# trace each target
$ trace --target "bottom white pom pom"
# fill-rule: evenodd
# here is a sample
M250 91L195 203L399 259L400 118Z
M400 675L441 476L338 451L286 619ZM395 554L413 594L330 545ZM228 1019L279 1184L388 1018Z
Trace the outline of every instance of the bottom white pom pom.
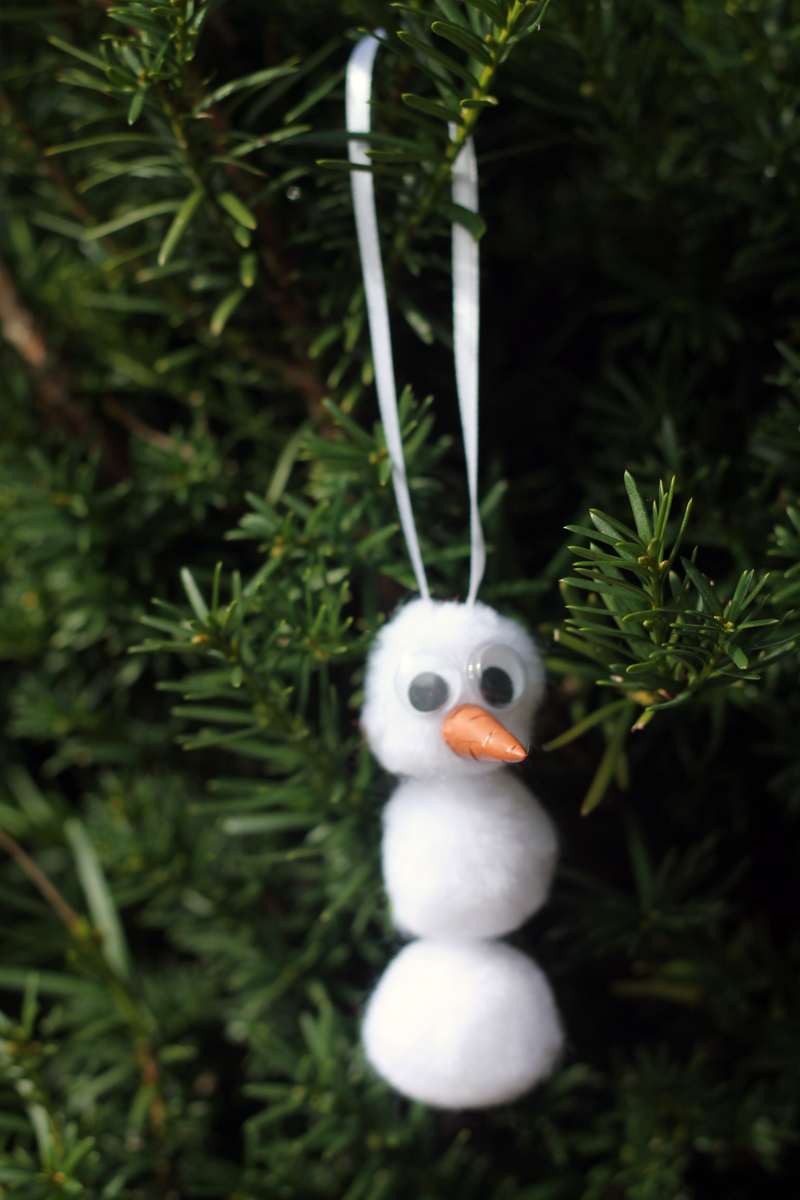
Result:
M363 1040L368 1060L390 1084L407 1097L446 1109L479 1108L505 1103L521 1095L552 1071L564 1038L550 987L541 970L525 955L503 943L488 941L449 941L421 939L408 944L388 966L368 1004L363 1027Z

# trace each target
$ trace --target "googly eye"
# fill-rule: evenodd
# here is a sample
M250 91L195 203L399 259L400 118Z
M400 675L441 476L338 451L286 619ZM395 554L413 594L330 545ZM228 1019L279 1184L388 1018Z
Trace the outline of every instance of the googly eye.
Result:
M455 703L463 690L461 675L453 663L440 656L424 654L404 656L396 674L395 685L399 697L415 711L423 714L439 712Z
M444 706L450 696L450 690L445 679L435 672L427 671L419 674L412 680L408 690L408 697L412 707L421 712L430 712L435 711Z
M527 674L522 658L511 648L501 644L487 644L477 649L471 656L468 668L468 674L473 687L480 697L481 702L493 708L504 708L518 701L527 685Z

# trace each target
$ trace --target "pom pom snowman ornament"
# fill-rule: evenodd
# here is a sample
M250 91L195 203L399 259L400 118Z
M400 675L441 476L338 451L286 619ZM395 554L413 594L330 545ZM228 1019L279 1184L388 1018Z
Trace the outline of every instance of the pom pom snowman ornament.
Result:
M467 603L431 599L412 514L399 428L387 308L371 174L355 170L352 183L379 402L401 521L421 596L403 606L378 635L367 664L362 727L377 761L401 780L383 812L382 866L393 922L411 940L389 964L367 1004L362 1033L367 1058L380 1075L404 1096L446 1109L480 1108L512 1101L552 1071L564 1038L547 978L528 956L498 940L518 927L546 901L558 845L550 818L509 767L525 758L532 717L543 692L543 668L531 639L519 625L475 600L486 560L477 502L478 248L467 229L453 225L454 341L457 385L466 452L471 514L471 577ZM347 128L356 133L369 131L372 68L378 44L370 34L353 49L347 75ZM477 212L477 172L472 142L468 139L453 167L453 200ZM364 141L349 142L350 159L357 167L369 164Z
M515 1099L550 1071L561 1045L560 1026L547 980L527 956L495 940L518 927L545 902L558 848L550 819L521 782L502 765L521 761L534 708L542 692L542 668L530 639L515 623L485 606L420 599L405 605L379 635L368 664L362 723L371 748L385 769L404 777L385 807L382 855L384 879L396 928L415 938L390 964L368 1005L362 1033L367 1056L379 1072L403 1094L445 1108L481 1107Z

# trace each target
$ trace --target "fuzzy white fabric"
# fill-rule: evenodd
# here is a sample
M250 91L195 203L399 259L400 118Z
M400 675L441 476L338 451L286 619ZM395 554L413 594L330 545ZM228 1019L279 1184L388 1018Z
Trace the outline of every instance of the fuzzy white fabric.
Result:
M558 842L550 819L516 776L497 762L483 762L455 754L442 737L442 720L457 704L479 704L525 745L544 684L542 664L530 638L520 626L486 606L418 599L401 608L378 636L367 665L362 725L372 751L387 770L405 777L387 805L384 818L383 869L394 921L401 930L424 937L406 946L387 968L368 1004L362 1033L367 1057L379 1073L403 1095L444 1108L475 1108L508 1102L526 1091L551 1071L562 1044L561 1027L547 979L529 958L504 944L486 940L516 928L545 901L553 871ZM470 670L479 657L481 664L501 666L515 683L513 701L504 705L487 702ZM409 685L418 674L439 674L449 690L446 702L434 712L418 712L409 701Z
M365 697L361 720L370 747L384 768L395 774L420 778L462 775L483 775L497 769L498 763L480 762L459 756L450 749L441 736L442 720L456 704L477 703L493 713L505 728L527 746L533 713L543 693L544 675L541 661L530 637L519 625L480 602L470 606L456 602L418 599L406 604L379 633L366 666ZM475 651L487 643L510 647L521 657L528 681L519 699L504 708L491 709L469 677L468 666ZM424 656L424 671L432 670L433 660L440 662L448 683L453 682L446 706L434 713L418 713L398 690L396 680L405 660L411 656Z
M447 1109L478 1108L512 1101L550 1073L562 1048L563 1036L551 990L545 976L529 958L503 943L478 941L446 942L424 939L410 943L389 965L368 1005L363 1026L363 1041L369 1061L391 1085L408 1097Z
M384 810L383 873L394 923L400 930L413 935L440 938L484 938L500 936L518 927L545 902L555 866L557 839L551 820L522 783L509 770L499 770L486 777L406 781L398 787Z

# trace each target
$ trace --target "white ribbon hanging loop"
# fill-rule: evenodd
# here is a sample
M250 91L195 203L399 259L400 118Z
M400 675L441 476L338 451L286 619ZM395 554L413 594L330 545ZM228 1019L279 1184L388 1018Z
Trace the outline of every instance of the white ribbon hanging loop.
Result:
M401 523L420 593L427 600L430 596L409 493L399 421L385 280L382 266L372 173L357 169L351 172L355 218L364 282L378 400ZM471 563L468 605L475 601L485 566L485 546L478 505L479 246L468 230L455 222L452 228L453 271L453 317L456 382L464 441L470 504ZM352 52L347 69L346 92L346 125L349 133L369 133L371 126L370 99L374 61L382 32L362 38ZM455 161L452 174L452 201L471 211L478 212L478 179L474 145L469 137ZM350 162L357 168L370 166L367 143L354 137L348 144Z
M452 236L453 318L455 370L467 470L470 505L471 562L468 604L474 603L485 570L485 547L478 502L478 441L479 297L479 244L463 225L453 222ZM469 137L454 163L452 174L452 201L473 212L478 212L478 173L473 141ZM456 128L450 125L450 137L455 138Z

